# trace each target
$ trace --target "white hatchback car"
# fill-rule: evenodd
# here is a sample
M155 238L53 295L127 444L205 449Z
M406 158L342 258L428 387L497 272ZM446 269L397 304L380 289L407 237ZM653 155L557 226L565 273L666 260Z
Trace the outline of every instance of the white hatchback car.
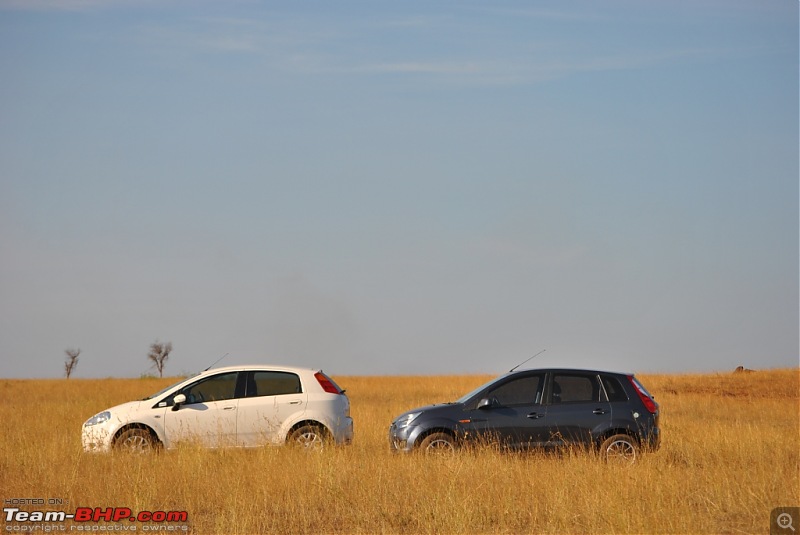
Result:
M321 447L326 440L338 444L348 444L352 441L353 431L349 399L333 380L320 370L289 367L255 365L224 367L206 371L181 381L143 400L125 403L96 414L83 424L82 439L84 451L105 452L115 449L142 452L158 447L172 448L180 442L196 442L208 447L240 446L255 447L270 444L297 443L305 447Z

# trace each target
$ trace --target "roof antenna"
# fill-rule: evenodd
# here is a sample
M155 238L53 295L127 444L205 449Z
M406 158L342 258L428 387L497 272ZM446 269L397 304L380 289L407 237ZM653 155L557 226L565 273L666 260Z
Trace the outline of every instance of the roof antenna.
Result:
M542 350L511 369L508 373L511 373L522 365L528 362L546 351L546 349L542 349Z
M226 353L221 357L204 370L202 371L207 371L223 359L229 355L229 353Z

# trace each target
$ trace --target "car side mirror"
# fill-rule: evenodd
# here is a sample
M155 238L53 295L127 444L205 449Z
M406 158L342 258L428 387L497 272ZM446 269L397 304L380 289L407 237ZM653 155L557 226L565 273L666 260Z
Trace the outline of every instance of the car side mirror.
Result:
M176 411L179 410L181 404L185 403L186 401L186 396L183 394L178 394L173 398L173 402L172 411Z
M482 410L492 408L494 405L494 400L489 398L484 398L479 401L479 402L477 406L477 409Z

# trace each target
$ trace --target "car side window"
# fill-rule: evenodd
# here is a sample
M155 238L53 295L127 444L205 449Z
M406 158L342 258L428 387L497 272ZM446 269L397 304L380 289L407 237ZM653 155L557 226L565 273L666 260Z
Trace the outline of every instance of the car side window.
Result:
M541 392L540 387L542 382L540 374L532 376L523 377L509 381L488 392L486 397L491 398L500 406L531 405L538 404L541 400Z
M181 391L186 397L186 404L190 404L217 401L231 399L235 397L235 392L237 376L237 372L231 372L210 377L193 384L185 388Z
M248 373L245 397L268 396L302 393L302 388L299 376L293 373L270 371L257 371Z
M569 374L555 374L552 379L551 394L551 403L561 403L584 402L600 401L602 393L600 387L597 376L593 375Z
M617 378L605 375L601 375L601 380L609 401L611 402L622 401L628 401L628 397Z

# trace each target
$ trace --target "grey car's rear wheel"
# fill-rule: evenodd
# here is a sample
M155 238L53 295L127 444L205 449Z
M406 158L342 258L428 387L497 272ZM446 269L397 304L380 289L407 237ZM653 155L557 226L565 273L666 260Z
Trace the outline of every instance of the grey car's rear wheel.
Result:
M297 446L311 450L321 450L327 440L327 436L321 427L310 424L306 424L291 432L287 442L291 445Z
M625 434L618 434L610 437L603 442L600 449L601 454L604 460L611 462L616 462L622 464L633 464L637 458L638 452L638 444L633 438Z
M435 432L425 437L420 444L420 450L426 453L433 454L447 454L455 451L455 442L452 436L447 433L441 432Z
M150 432L148 430L139 428L129 428L120 434L114 443L115 450L120 452L140 454L151 452L156 448L157 444Z

